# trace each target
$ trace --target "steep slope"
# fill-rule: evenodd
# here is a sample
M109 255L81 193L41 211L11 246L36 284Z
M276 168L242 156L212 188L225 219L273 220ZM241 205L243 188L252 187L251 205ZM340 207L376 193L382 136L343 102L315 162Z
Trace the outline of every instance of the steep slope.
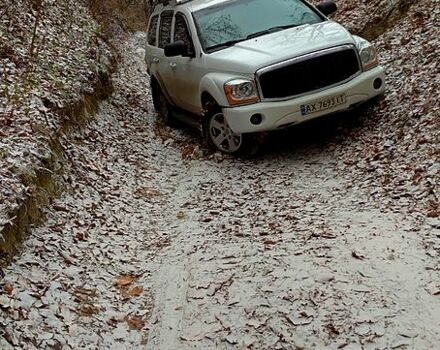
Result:
M405 209L418 212L425 216L436 218L440 216L439 204L440 168L440 107L438 103L440 96L440 63L438 59L440 52L439 28L440 4L439 0L422 0L408 5L408 1L340 1L342 10L337 18L362 35L372 33L376 23L382 27L377 30L378 36L371 36L379 52L380 59L386 70L388 87L384 96L377 106L363 110L360 120L361 126L346 131L351 135L345 135L342 143L338 145L337 155L342 160L341 166L352 180L354 186L362 187L371 194L372 199L381 203L388 208Z
M61 141L68 129L84 121L84 117L96 110L98 101L111 91L108 73L113 63L112 53L100 34L100 27L91 16L83 1L20 0L16 1L1 1L0 6L0 222L0 232L6 240L14 241L14 237L24 231L30 222L38 218L39 214L38 205L47 202L48 193L56 191L52 176L62 166L59 161L62 150ZM3 244L0 250L1 255L12 247Z

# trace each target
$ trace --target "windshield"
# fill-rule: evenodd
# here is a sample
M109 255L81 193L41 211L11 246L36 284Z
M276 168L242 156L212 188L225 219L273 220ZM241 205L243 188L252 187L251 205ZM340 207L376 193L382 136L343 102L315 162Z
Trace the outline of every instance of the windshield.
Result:
M233 0L210 7L194 12L194 17L198 30L201 43L206 52L210 52L230 46L238 42L279 30L295 26L306 24L314 24L323 20L315 11L301 0Z

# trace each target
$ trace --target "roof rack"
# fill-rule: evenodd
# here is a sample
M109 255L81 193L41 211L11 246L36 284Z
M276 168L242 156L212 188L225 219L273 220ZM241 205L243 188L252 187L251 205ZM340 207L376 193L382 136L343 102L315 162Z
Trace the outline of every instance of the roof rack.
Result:
M165 6L169 5L170 4L173 6L179 5L187 2L194 1L192 0L149 0L150 4L151 7L155 7L160 5Z

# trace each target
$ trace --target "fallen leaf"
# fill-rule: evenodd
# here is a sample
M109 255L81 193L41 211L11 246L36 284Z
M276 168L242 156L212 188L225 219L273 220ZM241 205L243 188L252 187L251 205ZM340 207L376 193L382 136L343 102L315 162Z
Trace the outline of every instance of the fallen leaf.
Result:
M426 289L431 295L436 296L440 295L440 285L439 285L434 282L431 282L426 288Z
M436 210L430 210L432 211L428 212L427 217L431 218L435 218L440 217L440 211Z
M68 212L69 212L69 208L68 210L66 207L59 205L54 204L52 207L55 211Z
M116 278L115 277L114 284L117 288L123 289L121 288L126 287L132 284L137 278L136 276L129 274L131 275L123 275Z
M238 338L234 337L236 336L229 335L225 337L224 340L228 343L232 345L237 345L238 343Z
M152 188L138 188L134 193L135 197L142 197L151 198L156 197L161 195L161 193L159 190Z
M13 291L13 288L11 284L7 283L3 286L3 288L4 292L9 295L11 295Z
M356 251L352 251L351 255L353 255L351 256L359 260L364 260L366 257L362 254Z
M75 297L75 301L80 302L88 301L96 296L96 290L89 289L77 287L78 288L75 288L73 293Z
M275 245L279 242L277 241L275 241L270 239L267 239L262 242L266 245Z
M133 288L128 290L124 290L123 293L122 292L124 298L136 297L140 296L143 292L143 288L139 286L137 286Z
M179 211L176 216L178 219L184 219L186 216L184 212L180 211Z
M81 305L77 310L77 312L80 316L89 317L95 315L99 313L100 309L99 307L91 304Z
M131 331L132 330L142 330L145 326L145 321L141 318L137 316L132 315L126 317L126 321Z
M187 145L183 147L181 151L181 156L182 160L185 160L191 157L193 154L195 150L195 146L193 145Z

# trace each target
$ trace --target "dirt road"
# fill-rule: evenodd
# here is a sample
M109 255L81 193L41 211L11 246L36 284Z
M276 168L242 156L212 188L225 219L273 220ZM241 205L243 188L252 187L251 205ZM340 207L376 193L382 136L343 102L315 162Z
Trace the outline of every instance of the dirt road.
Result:
M115 95L102 105L99 115L66 146L72 173L66 180L70 189L48 210L46 223L32 231L21 256L7 269L0 298L0 324L4 329L2 349L150 349L155 350L210 349L434 349L440 345L439 222L372 201L370 194L375 188L364 188L351 181L350 172L341 172L334 148L340 139L341 130L352 127L354 115L343 115L280 134L268 142L265 154L254 160L230 159L197 147L200 141L190 131L169 129L156 124L148 91L148 81L140 47L145 36L138 32L128 44L115 81Z

